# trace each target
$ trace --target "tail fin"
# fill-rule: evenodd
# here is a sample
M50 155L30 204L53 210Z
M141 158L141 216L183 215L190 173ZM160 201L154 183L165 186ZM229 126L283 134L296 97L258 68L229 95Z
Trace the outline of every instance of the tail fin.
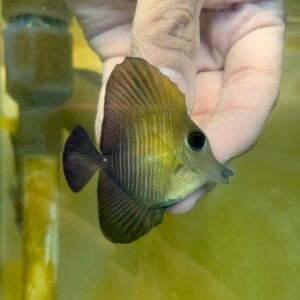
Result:
M63 168L65 177L70 187L74 192L78 192L83 188L98 169L102 166L103 162L103 158L99 152L96 149L88 135L84 129L80 126L76 126L71 133L65 144L63 154Z

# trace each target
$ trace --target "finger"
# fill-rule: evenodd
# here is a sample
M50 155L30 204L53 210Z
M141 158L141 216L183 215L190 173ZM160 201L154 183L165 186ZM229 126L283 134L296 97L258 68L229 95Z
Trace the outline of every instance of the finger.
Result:
M75 14L84 32L86 38L93 49L101 58L103 60L116 56L129 55L130 51L130 37L131 25L135 10L136 1L114 0L110 1L104 0L65 0L69 7Z
M120 56L118 57L113 57L107 60L103 63L103 67L102 82L99 98L96 116L95 123L95 139L97 144L99 145L101 136L102 125L104 114L104 110L105 94L107 82L111 73L116 65L120 63L124 60L124 56Z
M145 1L141 0L137 2L136 12L133 23L131 42L131 50L133 56L140 56L144 58L152 64L160 67L161 71L170 77L186 95L187 106L190 111L193 107L195 95L196 57L199 50L199 18L202 1L196 0L171 0L159 1L161 0Z
M172 214L183 214L191 210L195 205L200 198L206 194L213 190L216 185L215 183L209 183L204 185L201 189L197 191L185 199L168 208L167 211L168 212Z
M284 34L284 23L281 18L271 17L268 23L264 17L263 21L264 25L255 30L250 32L233 45L228 55L225 66L224 75L224 82L219 101L214 113L205 125L204 129L210 138L213 150L217 158L222 162L226 161L245 152L254 144L258 137L268 115L275 104L278 93L280 80Z
M193 112L193 115L201 115L201 119L196 123L201 127L205 122L206 124L206 119L210 116L211 112L216 108L222 88L223 82L223 71L204 71L206 72L201 72L197 74L196 79L196 100Z

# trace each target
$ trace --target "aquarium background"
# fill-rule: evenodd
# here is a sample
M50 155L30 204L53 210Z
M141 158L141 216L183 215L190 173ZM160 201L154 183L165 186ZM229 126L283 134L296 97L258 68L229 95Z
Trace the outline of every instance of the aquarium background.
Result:
M26 133L37 130L40 120L21 128L20 107L14 99L8 95L5 85L4 47L3 36L0 41L0 202L0 299L10 300L27 299L91 300L96 299L141 299L270 300L300 300L300 3L296 0L287 1L287 26L281 91L278 103L265 126L263 133L256 146L249 153L229 163L235 174L229 185L220 185L208 195L202 198L191 212L181 216L166 215L164 223L136 242L128 245L115 245L106 240L99 229L96 196L97 181L96 176L80 194L73 194L65 183L60 166L60 148L72 127L78 122L92 132L100 83L102 66L97 57L88 46L76 21L71 19L69 29L72 39L72 67L70 95L54 111L47 138L57 144L57 149L35 151L39 141L26 144L26 151L16 147L20 131ZM30 200L33 208L27 207L25 220L31 220L25 230L18 220L18 199L23 197ZM34 243L45 237L44 248ZM16 186L21 182L23 186L21 196ZM43 107L35 114L43 116ZM6 25L2 19L2 31ZM32 261L25 256L33 255Z

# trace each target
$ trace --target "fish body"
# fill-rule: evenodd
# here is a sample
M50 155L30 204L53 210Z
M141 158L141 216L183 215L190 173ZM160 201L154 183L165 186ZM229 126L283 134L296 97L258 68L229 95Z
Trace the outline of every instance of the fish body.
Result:
M101 228L106 237L115 243L130 243L149 231L155 226L162 222L164 213L167 208L183 200L209 182L227 182L232 173L229 169L218 163L211 152L208 140L204 134L193 122L187 114L184 97L173 83L156 69L141 58L127 58L114 69L107 84L102 131L100 151L95 148L84 129L78 126L72 132L65 145L63 159L65 177L73 191L80 191L97 170L99 170L98 192L99 218Z

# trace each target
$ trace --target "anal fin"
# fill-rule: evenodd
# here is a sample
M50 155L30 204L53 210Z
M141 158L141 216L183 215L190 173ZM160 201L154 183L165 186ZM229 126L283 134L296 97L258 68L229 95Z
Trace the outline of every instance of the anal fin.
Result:
M165 209L161 208L150 208L137 199L132 199L120 186L113 177L102 171L99 178L98 192L99 216L100 225L103 232L106 237L113 242L118 243L128 243L132 242L148 232L154 227L162 222Z

